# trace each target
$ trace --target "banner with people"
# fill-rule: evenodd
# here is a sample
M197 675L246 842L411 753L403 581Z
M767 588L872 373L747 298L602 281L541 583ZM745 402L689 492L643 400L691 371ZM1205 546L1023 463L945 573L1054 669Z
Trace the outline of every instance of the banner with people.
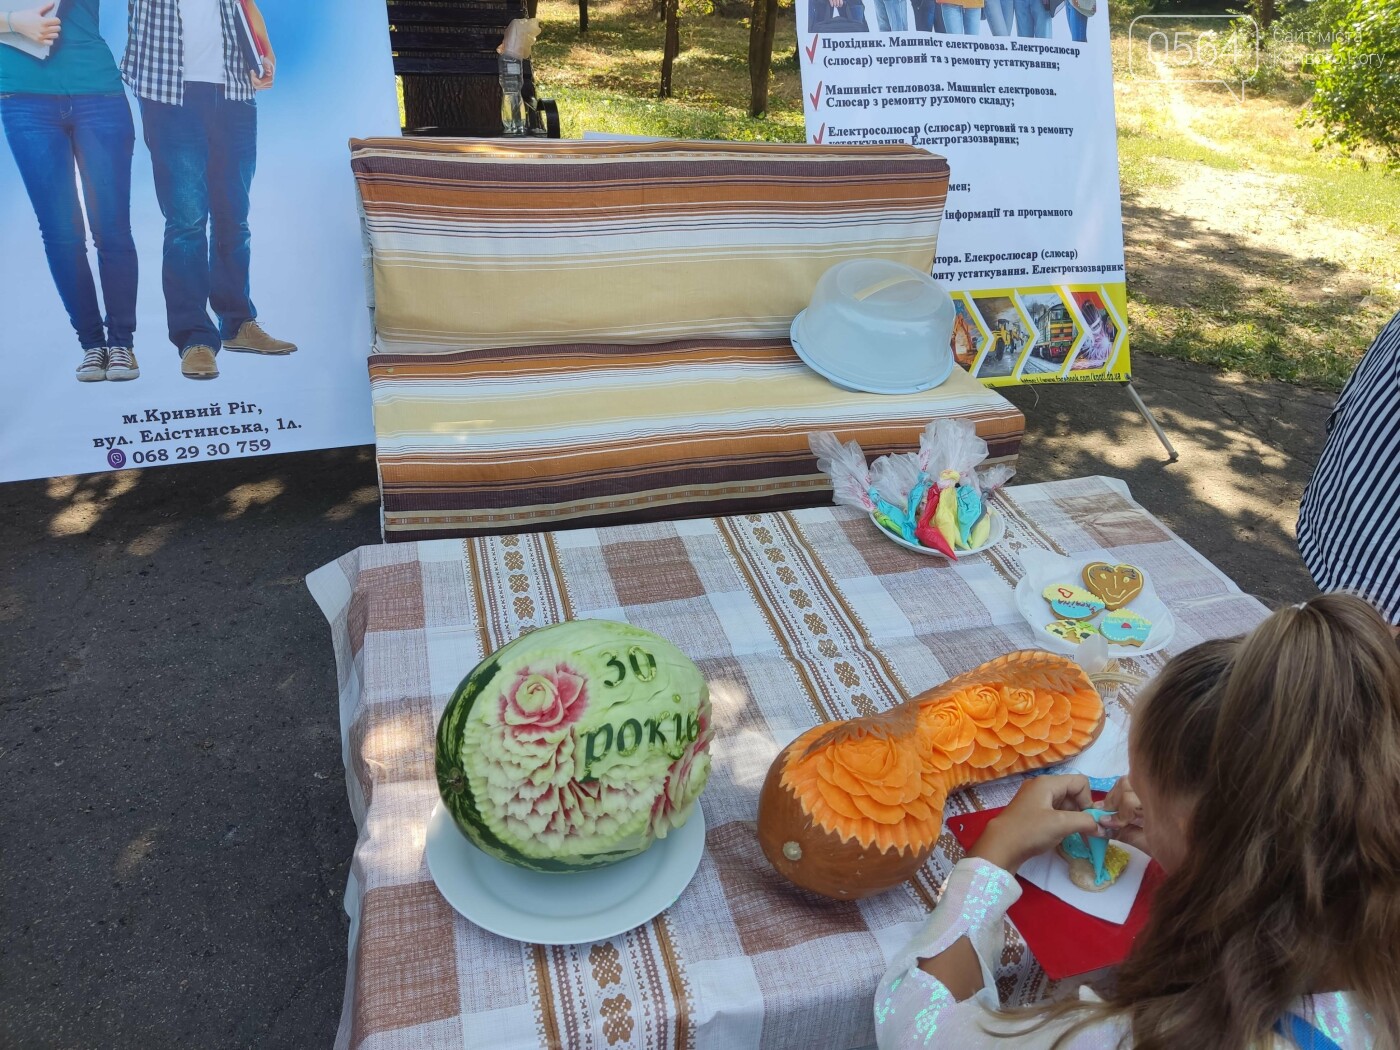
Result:
M0 359L0 481L360 444L373 440L366 363L371 338L357 203L346 150L349 137L398 133L400 123L383 0L339 0L334 9L248 0L0 0Z
M952 170L934 275L952 292L957 310L952 342L957 362L990 386L1072 381L1124 381L1130 377L1122 228L1107 8L1098 0L798 0L799 51L808 137L814 143L907 143L945 155Z

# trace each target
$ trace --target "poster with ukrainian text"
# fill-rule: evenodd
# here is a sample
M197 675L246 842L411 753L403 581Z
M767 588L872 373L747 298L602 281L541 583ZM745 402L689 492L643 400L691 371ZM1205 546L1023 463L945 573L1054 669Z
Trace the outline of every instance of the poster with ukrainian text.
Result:
M1130 377L1123 242L1107 10L1104 0L986 0L976 5L925 0L806 0L798 4L799 46L808 139L814 143L906 143L946 156L952 173L933 275L952 292L956 308L953 348L958 363L990 386L1043 382L1125 380Z
M361 236L346 141L353 136L397 134L400 123L383 0L341 0L332 16L319 6L272 0L67 0L58 6L10 0L35 16L11 20L54 39L45 58L0 43L0 358L0 481L326 448L373 441L366 363L371 340Z

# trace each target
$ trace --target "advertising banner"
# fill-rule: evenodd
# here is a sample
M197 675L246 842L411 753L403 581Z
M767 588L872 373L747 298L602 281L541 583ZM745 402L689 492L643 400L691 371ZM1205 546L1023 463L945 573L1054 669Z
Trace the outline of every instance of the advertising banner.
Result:
M349 137L399 133L398 111L384 0L341 0L332 6L263 0L0 0L13 25L39 32L33 19L59 17L59 35L45 47L18 33L0 36L0 359L0 481L333 447L373 441L366 363L371 340L357 200L348 160Z
M798 36L808 140L817 143L907 143L944 155L951 167L950 188L933 275L952 291L957 310L952 346L959 363L990 386L1063 381L1124 381L1130 377L1122 230L1107 11L1104 0L978 0L974 3L939 3L934 0L798 0Z

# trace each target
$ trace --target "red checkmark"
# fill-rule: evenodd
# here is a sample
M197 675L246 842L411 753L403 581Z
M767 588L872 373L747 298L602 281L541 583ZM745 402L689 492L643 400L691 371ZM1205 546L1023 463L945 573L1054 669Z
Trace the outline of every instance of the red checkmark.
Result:
M822 92L823 82L819 81L815 92L811 95L809 97L812 103L814 111L818 109L820 104L820 99Z
M814 34L810 46L803 49L805 50L810 61L814 60L815 52L818 41L818 36Z
M824 122L814 137L814 144L822 144L826 126Z

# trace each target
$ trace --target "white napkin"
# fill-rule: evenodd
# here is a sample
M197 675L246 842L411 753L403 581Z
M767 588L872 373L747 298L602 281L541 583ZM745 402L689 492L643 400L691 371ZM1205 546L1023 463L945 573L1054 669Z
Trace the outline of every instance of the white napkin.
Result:
M1083 912L1119 925L1126 921L1140 888L1150 858L1140 850L1126 843L1116 842L1117 846L1128 852L1130 858L1128 866L1113 885L1103 891L1093 892L1082 890L1070 880L1068 863L1056 850L1040 855L1022 865L1017 874L1034 885L1050 893Z

